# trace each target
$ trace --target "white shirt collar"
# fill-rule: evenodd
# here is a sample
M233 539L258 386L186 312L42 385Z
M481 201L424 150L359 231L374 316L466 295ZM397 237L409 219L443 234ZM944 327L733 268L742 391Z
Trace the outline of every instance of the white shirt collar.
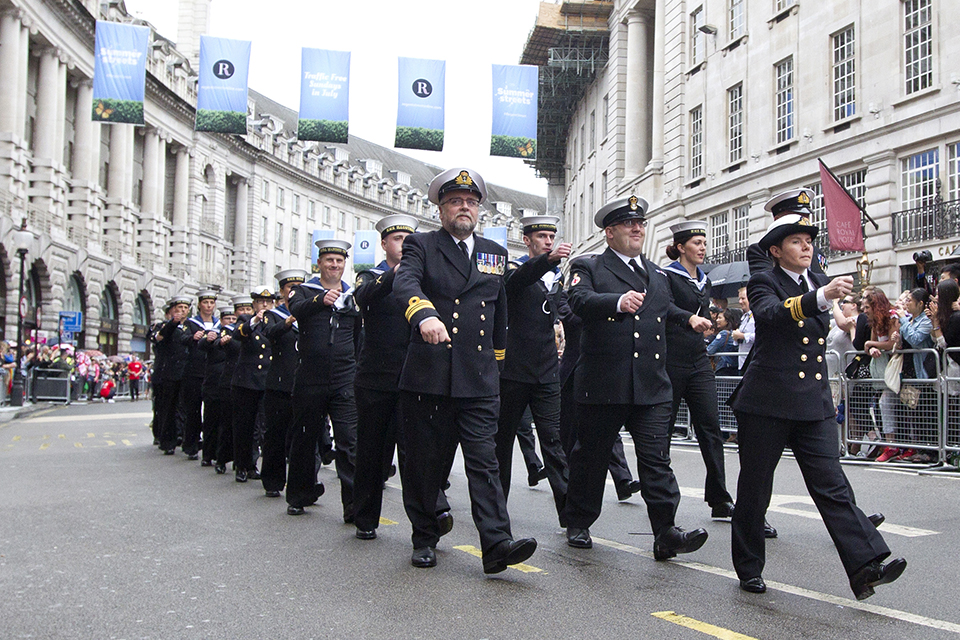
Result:
M467 238L462 241L466 244L468 254L472 256L475 244L475 239L474 234L471 233ZM454 244L457 244L461 241L447 232L453 240Z
M616 255L628 266L630 266L630 261L633 260L639 265L641 269L646 270L643 264L642 259L642 254L632 258L618 252L610 246L611 251Z
M809 276L808 270L805 269L803 272L796 272L789 270L782 266L778 267L785 273L790 276L793 281L799 283L799 279L802 277L806 280L809 290L817 288L813 286Z

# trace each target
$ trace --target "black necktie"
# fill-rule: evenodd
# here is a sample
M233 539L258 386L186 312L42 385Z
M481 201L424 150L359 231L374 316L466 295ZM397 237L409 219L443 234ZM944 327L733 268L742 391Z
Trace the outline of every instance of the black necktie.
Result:
M802 274L799 278L799 285L802 293L806 293L810 290L806 279Z
M641 266L637 263L635 259L630 259L628 264L629 264L637 275L643 278L644 274L644 271Z
M462 240L457 243L459 247L465 258L469 261L470 256L469 255L468 249L465 241Z

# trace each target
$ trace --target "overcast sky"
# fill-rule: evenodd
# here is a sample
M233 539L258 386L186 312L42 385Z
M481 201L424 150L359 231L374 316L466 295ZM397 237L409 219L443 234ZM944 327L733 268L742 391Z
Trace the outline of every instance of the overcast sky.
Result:
M270 0L212 0L209 35L252 41L249 87L296 111L299 106L301 47L351 51L350 104L350 133L386 147L393 147L397 111L397 57L427 58L447 61L444 152L400 151L440 167L463 165L479 171L488 182L546 196L546 181L537 179L534 170L519 159L489 157L491 122L491 64L518 64L526 38L536 22L539 0L486 0L482 2L461 2L417 0ZM163 36L176 41L179 0L124 0L129 12L152 23Z

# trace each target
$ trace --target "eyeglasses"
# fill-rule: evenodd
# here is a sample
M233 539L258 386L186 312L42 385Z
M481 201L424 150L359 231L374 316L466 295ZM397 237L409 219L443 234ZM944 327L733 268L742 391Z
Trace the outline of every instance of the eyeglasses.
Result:
M841 303L844 304L857 304L857 301L852 299L843 299Z
M646 228L648 222L644 219L639 220L637 219L629 219L618 223L617 224L624 227L629 229L636 227L642 228Z
M458 197L455 197L441 203L441 205L450 205L454 207L459 207L465 204L469 207L473 208L478 207L480 203L479 200L472 198L468 198L466 199Z

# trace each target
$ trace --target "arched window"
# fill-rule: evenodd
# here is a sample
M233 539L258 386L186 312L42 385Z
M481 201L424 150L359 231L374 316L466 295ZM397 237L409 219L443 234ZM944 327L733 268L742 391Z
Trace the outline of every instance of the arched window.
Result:
M63 311L70 312L81 312L85 326L86 307L83 291L84 287L77 275L71 275L68 279L64 302ZM72 342L80 348L84 348L85 344L85 331L81 330L73 335Z
M150 358L149 347L149 342L147 338L149 327L151 320L148 301L142 292L135 300L132 337L129 350L143 360L147 360Z
M117 355L117 347L119 329L118 312L117 302L114 294L109 286L104 288L100 298L100 328L98 338L98 348L106 355Z

